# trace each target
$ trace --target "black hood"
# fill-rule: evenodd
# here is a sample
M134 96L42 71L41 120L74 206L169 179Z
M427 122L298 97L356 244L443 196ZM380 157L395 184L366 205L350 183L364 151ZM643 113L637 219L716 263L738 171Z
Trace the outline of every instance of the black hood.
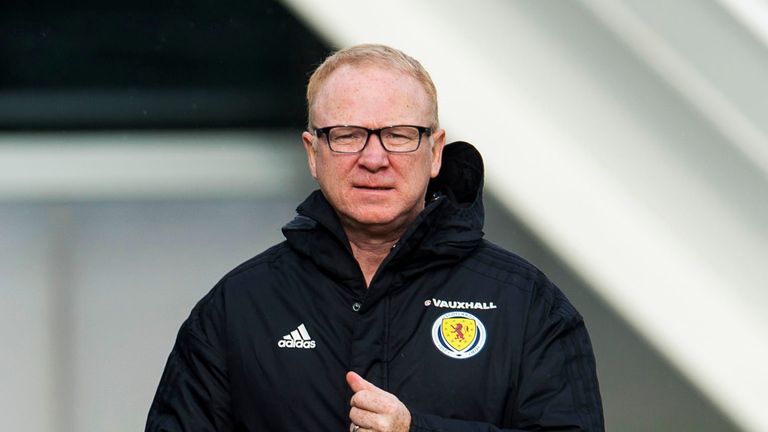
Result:
M438 193L448 196L455 205L462 206L469 206L478 201L482 201L482 193L484 174L484 167L482 157L475 147L468 143L462 141L458 141L445 146L443 153L443 159L441 169L438 176L430 181L427 192L428 197Z
M398 245L382 264L379 273L392 270L403 280L433 267L453 264L474 250L483 237L484 210L482 196L484 170L482 158L479 153L471 144L459 141L446 146L443 151L441 171L438 176L430 181L426 198L426 206L402 237ZM310 258L320 269L333 275L334 279L345 284L358 285L362 274L353 257L349 243L336 213L320 191L316 189L297 209L298 215L282 229L290 246L298 252Z

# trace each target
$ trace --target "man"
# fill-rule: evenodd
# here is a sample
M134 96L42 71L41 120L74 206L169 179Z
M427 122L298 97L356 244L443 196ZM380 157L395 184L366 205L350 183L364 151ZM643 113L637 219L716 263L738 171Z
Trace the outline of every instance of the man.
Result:
M581 317L552 283L526 261L482 239L482 160L474 148L464 142L445 146L445 131L438 127L436 90L428 74L418 62L399 51L380 45L359 45L338 52L327 59L311 76L307 92L309 127L303 136L310 172L321 186L298 207L296 218L282 229L287 240L234 269L196 306L180 330L149 414L147 431L442 431L603 430L602 410L591 346Z

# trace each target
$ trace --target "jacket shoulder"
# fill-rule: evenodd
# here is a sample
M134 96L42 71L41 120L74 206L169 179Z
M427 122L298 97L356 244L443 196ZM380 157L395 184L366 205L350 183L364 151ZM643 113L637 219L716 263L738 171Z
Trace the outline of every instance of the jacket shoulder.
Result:
M290 246L289 248L286 241L284 241L271 247L259 254L238 265L222 277L222 281L226 281L259 268L259 267L273 263L283 258L286 254L291 252Z
M527 293L530 297L530 307L540 306L557 316L580 319L580 315L563 293L541 270L524 258L489 241L483 240L477 250L464 261L463 266L486 277L490 278L510 287Z
M259 271L281 259L286 253L291 253L285 242L281 242L240 264L224 275L212 289L201 299L197 303L192 310L185 325L193 329L203 327L204 322L222 322L226 303L225 297L232 295L237 290L233 288L254 277L263 277L263 273L256 275Z
M546 279L543 273L535 266L525 259L516 254L501 247L487 240L483 239L475 251L462 262L462 266L488 278L494 279L500 282L508 282L517 285L524 285L521 288L535 280Z

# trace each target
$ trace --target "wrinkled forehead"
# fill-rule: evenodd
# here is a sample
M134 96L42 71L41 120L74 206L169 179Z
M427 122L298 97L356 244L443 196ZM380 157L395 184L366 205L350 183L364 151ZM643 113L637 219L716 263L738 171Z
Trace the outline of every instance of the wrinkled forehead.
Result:
M388 112L395 113L402 115L408 112L416 116L426 115L431 118L434 112L429 96L421 83L411 75L396 69L382 67L377 65L343 65L330 74L319 88L311 109L314 117L329 115L343 111L360 111L360 115L370 110L372 114L379 114L384 115Z

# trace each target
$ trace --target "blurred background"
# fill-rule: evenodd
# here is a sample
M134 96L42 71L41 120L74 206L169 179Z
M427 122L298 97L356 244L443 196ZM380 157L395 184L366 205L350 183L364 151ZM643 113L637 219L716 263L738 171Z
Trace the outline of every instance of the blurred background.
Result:
M300 135L305 123L304 86L310 71L334 48L365 42L389 43L421 60L438 86L441 120L449 139L474 142L486 159L487 237L536 263L562 288L585 317L596 352L607 426L609 431L768 431L768 317L768 60L768 3L764 0L646 0L354 2L347 0L235 0L220 2L127 0L46 2L3 2L0 11L0 423L3 431L140 431L177 330L193 306L229 269L282 239L279 228L293 217L295 206L315 187L306 170Z

